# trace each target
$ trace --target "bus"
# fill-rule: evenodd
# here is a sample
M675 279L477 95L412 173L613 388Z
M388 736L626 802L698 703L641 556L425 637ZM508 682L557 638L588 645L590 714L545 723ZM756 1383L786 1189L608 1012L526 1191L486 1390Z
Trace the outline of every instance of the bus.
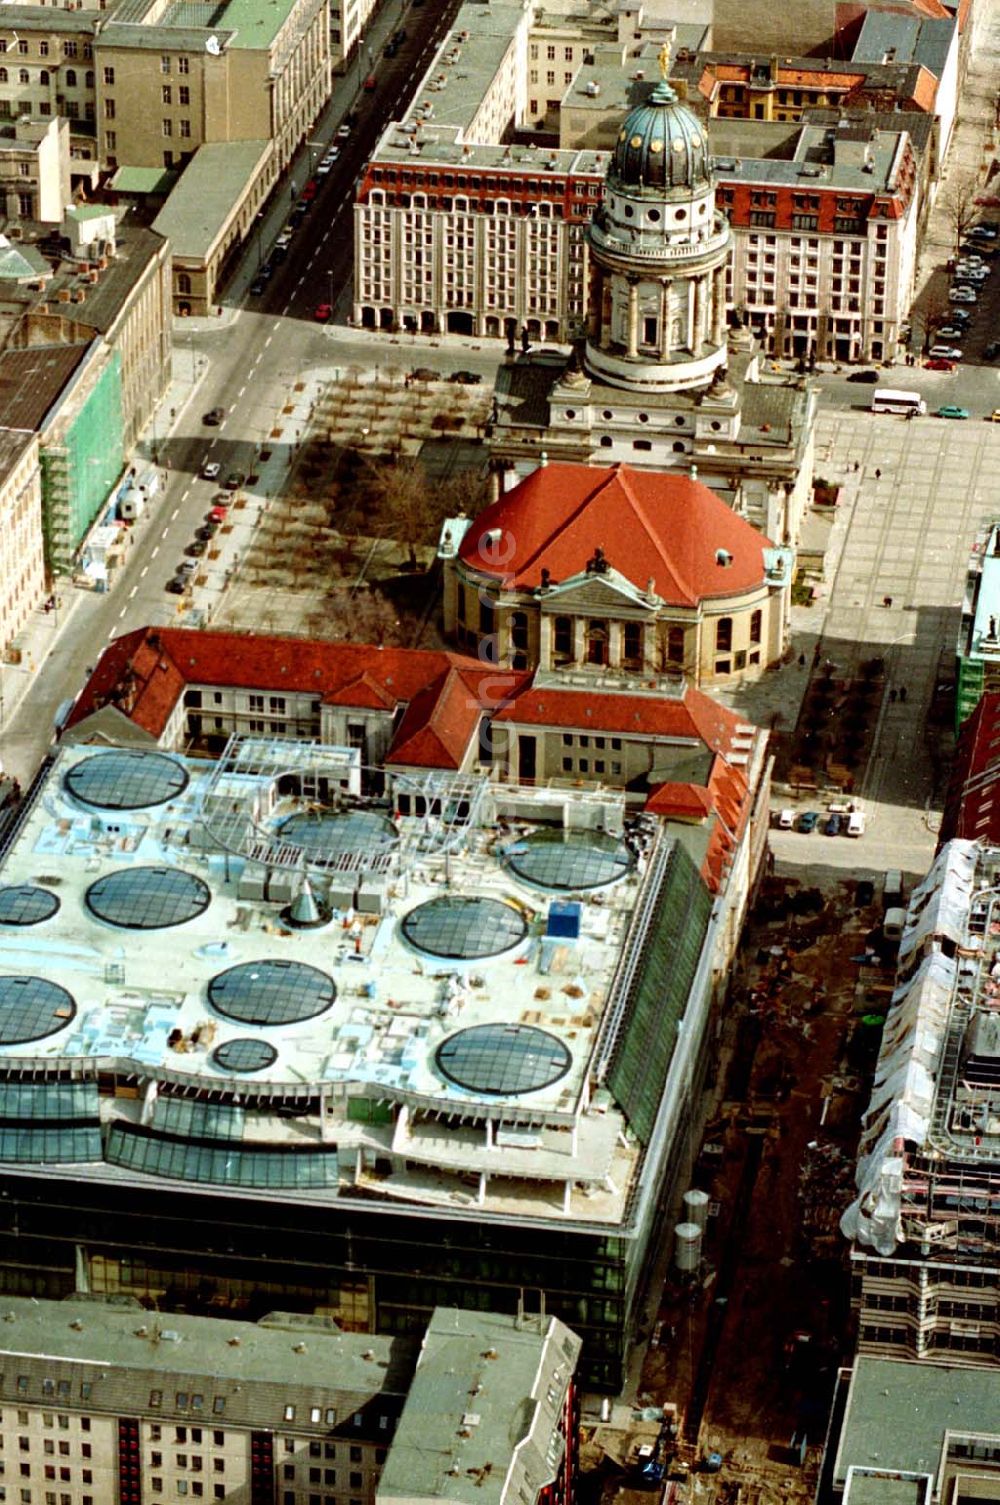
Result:
M927 409L926 403L917 392L884 388L874 390L870 409L874 413L882 412L887 413L926 415Z

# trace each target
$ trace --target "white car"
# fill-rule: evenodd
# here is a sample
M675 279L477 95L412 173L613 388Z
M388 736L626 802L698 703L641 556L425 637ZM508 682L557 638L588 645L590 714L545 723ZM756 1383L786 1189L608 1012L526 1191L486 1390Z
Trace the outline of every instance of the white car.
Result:
M989 239L995 239L998 235L998 227L992 223L979 223L970 227L969 234L983 237Z
M340 141L346 140L350 137L351 129L349 125L345 124L341 124L336 131L336 139Z
M324 159L316 168L314 174L316 178L323 178L329 174L333 166Z
M958 262L954 270L953 276L960 279L971 279L977 282L985 282L989 276L988 269L972 263Z
M863 836L865 829L865 816L863 812L858 811L849 812L846 829L846 833L848 837L859 837Z
M795 810L787 808L780 811L778 822L779 829L793 829L795 824Z
M958 285L952 286L949 290L948 297L950 302L955 303L974 304L978 302L978 294L972 287Z
M930 349L929 354L931 358L940 358L955 361L960 361L963 357L963 353L961 349L955 346L944 344L933 344Z
M201 469L201 478L209 481L213 481L217 479L220 473L221 467L219 463L215 462L206 462Z

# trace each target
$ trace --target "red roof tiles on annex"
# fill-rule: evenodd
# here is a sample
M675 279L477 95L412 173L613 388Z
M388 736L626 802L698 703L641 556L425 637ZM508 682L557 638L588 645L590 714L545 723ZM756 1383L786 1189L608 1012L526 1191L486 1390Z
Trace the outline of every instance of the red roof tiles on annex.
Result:
M690 607L702 600L741 593L760 585L765 577L763 550L770 543L705 485L681 474L640 471L622 464L606 469L582 465L550 464L540 467L477 518L464 537L458 556L469 568L513 587L538 588L545 568L553 584L582 573L600 546L609 565L644 591L649 583L665 602ZM723 549L732 559L723 566L716 556Z

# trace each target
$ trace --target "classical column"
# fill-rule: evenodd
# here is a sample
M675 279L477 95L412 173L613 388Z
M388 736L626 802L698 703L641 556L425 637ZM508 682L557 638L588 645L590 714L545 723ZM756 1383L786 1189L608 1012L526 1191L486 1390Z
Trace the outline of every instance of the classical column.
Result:
M628 284L627 339L627 352L630 357L636 357L638 353L638 283L633 281Z
M608 666L615 669L620 669L622 665L623 635L622 626L620 622L612 620L609 624L608 631Z
M585 623L583 618L573 618L573 662L578 665L585 661Z
M592 260L590 267L589 300L588 312L590 327L590 337L595 346L600 344L603 319L604 291L602 269Z
M712 341L715 346L721 345L725 338L725 267L721 266L714 272L714 289L712 319Z
M661 356L665 361L671 357L672 341L670 315L670 279L663 279L661 283L660 310L660 326L661 330L660 345Z
M704 280L700 277L696 277L693 284L693 311L691 317L691 322L689 346L694 356L699 353L703 338L704 286Z

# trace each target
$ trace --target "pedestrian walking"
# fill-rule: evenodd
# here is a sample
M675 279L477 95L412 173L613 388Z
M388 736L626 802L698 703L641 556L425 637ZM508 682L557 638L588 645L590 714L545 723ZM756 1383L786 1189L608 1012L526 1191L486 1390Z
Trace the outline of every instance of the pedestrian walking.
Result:
M907 692L905 686L901 686L899 690L899 696L900 702L905 703L907 698Z
M891 688L889 694L889 699L891 704L895 704L897 700L897 692L895 688Z
M881 479L881 468L876 468L874 474L877 481Z

